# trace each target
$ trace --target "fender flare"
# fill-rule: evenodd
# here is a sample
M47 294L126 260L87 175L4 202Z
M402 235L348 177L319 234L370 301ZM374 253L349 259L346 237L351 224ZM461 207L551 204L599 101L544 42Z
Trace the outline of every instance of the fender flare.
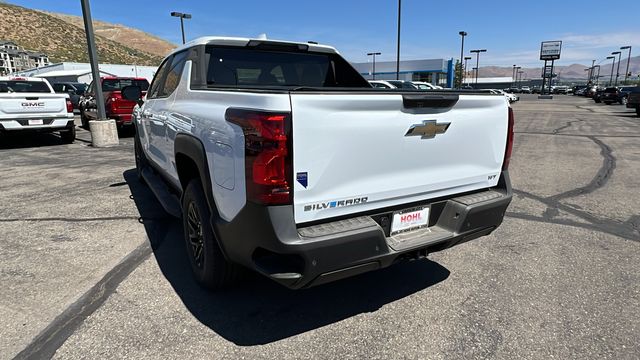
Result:
M181 133L176 136L174 144L174 153L176 161L176 167L178 167L177 159L179 153L193 160L196 165L210 209L217 214L217 209L214 198L212 185L208 163L205 149L201 141L195 137L191 135ZM181 184L183 190L186 188L187 184Z

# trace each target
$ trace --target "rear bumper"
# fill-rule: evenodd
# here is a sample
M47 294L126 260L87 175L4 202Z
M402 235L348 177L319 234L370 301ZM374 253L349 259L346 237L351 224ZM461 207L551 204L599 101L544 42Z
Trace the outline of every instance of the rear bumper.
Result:
M420 257L489 234L501 224L512 195L508 172L503 172L498 187L470 194L420 203L406 204L400 208L386 209L370 214L359 214L354 217L303 227L295 227L293 208L289 206L264 207L248 203L232 222L225 222L218 218L212 223L223 250L228 259L255 270L287 287L296 289L325 283L388 266L401 259ZM389 237L390 222L393 211L422 205L431 205L429 228Z
M115 120L117 125L120 126L132 125L132 115L133 114L130 113L126 114L107 114L107 117Z
M43 125L28 125L28 119L4 119L0 120L0 130L8 132L50 132L74 128L73 127L75 126L73 118L43 118Z

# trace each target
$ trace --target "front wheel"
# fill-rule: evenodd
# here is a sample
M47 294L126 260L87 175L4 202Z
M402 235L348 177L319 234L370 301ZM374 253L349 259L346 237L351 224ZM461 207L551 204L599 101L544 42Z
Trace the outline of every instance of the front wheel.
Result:
M229 262L224 256L210 222L211 214L200 180L196 178L190 181L185 190L182 203L182 215L185 241L188 255L192 270L196 280L200 285L211 290L219 290L232 284L238 276L238 265Z
M136 169L136 173L137 177L140 182L144 183L144 178L142 174L144 168L147 167L148 163L147 159L142 149L141 142L136 134L134 137L134 153Z

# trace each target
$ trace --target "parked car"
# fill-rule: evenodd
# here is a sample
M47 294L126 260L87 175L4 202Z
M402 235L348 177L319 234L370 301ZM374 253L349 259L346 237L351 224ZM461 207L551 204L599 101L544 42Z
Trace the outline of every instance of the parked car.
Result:
M495 94L499 94L505 96L509 102L510 104L519 100L519 97L513 94L510 94L502 90L498 89L491 89L490 91Z
M115 120L118 128L132 125L131 115L136 102L128 100L122 98L121 89L127 86L139 86L142 90L144 95L149 87L148 81L144 78L124 77L101 77L100 79L105 105L105 110L107 118ZM83 127L88 128L89 121L98 119L96 102L95 101L95 80L89 86L80 107L81 113L81 119Z
M75 140L76 134L73 113L73 106L68 94L61 94L55 93L47 80L42 78L3 76L0 80L0 133L51 132L59 132L63 142L71 143Z
M596 88L596 92L593 94L592 99L593 99L595 103L601 103L602 101L602 95L604 91L604 88Z
M505 91L509 93L516 94L521 93L521 90L519 88L515 87L510 87L512 88L507 88L509 89Z
M629 108L635 108L636 114L639 118L640 116L640 86L630 87L627 100L626 107Z
M588 87L585 85L577 85L573 87L572 90L573 95L583 95L585 90Z
M411 83L416 87L421 90L437 90L438 88L442 89L442 87L437 87L431 84L432 83L417 81L412 81Z
M606 87L600 97L601 101L608 105L610 105L615 102L617 102L620 104L626 104L627 100L627 95L622 93L618 87Z
M369 80L368 82L370 83L372 87L376 88L389 89L394 89L396 88L395 85L383 80Z
M64 93L68 94L73 105L74 109L79 109L79 103L82 96L84 95L87 88L87 84L76 82L59 82L51 84L53 89L57 93Z
M569 89L569 87L564 85L558 85L560 86L556 86L553 90L553 93L556 94L567 94Z
M513 195L507 171L513 143L513 112L501 95L465 92L463 96L453 91L435 95L413 91L375 89L332 47L316 44L222 37L198 38L169 53L160 66L143 103L136 108L134 145L137 173L149 186L167 212L183 219L186 250L195 279L203 286L216 290L232 282L238 266L251 269L289 288L303 288L390 266L399 260L422 256L492 232L501 222ZM135 101L142 95L139 87L131 86L121 90L126 100Z
M537 86L532 86L531 89L531 93L534 94L540 94L541 90L541 87L536 85Z
M531 94L531 90L529 86L522 86L520 90L520 93L529 94Z
M398 80L387 80L387 82L395 86L396 88L401 89L417 89L419 88L410 81Z

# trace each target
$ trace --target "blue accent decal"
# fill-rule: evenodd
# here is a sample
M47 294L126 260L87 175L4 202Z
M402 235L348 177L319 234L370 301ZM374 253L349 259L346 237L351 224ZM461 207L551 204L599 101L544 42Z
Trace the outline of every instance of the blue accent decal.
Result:
M337 204L337 202L335 201L333 202L331 202L330 205L331 208L335 208Z
M446 87L449 88L453 88L454 78L455 73L454 72L454 64L453 59L449 59L447 63L447 83Z
M299 183L305 188L307 188L308 184L308 176L307 172L300 172L296 174L296 178Z

